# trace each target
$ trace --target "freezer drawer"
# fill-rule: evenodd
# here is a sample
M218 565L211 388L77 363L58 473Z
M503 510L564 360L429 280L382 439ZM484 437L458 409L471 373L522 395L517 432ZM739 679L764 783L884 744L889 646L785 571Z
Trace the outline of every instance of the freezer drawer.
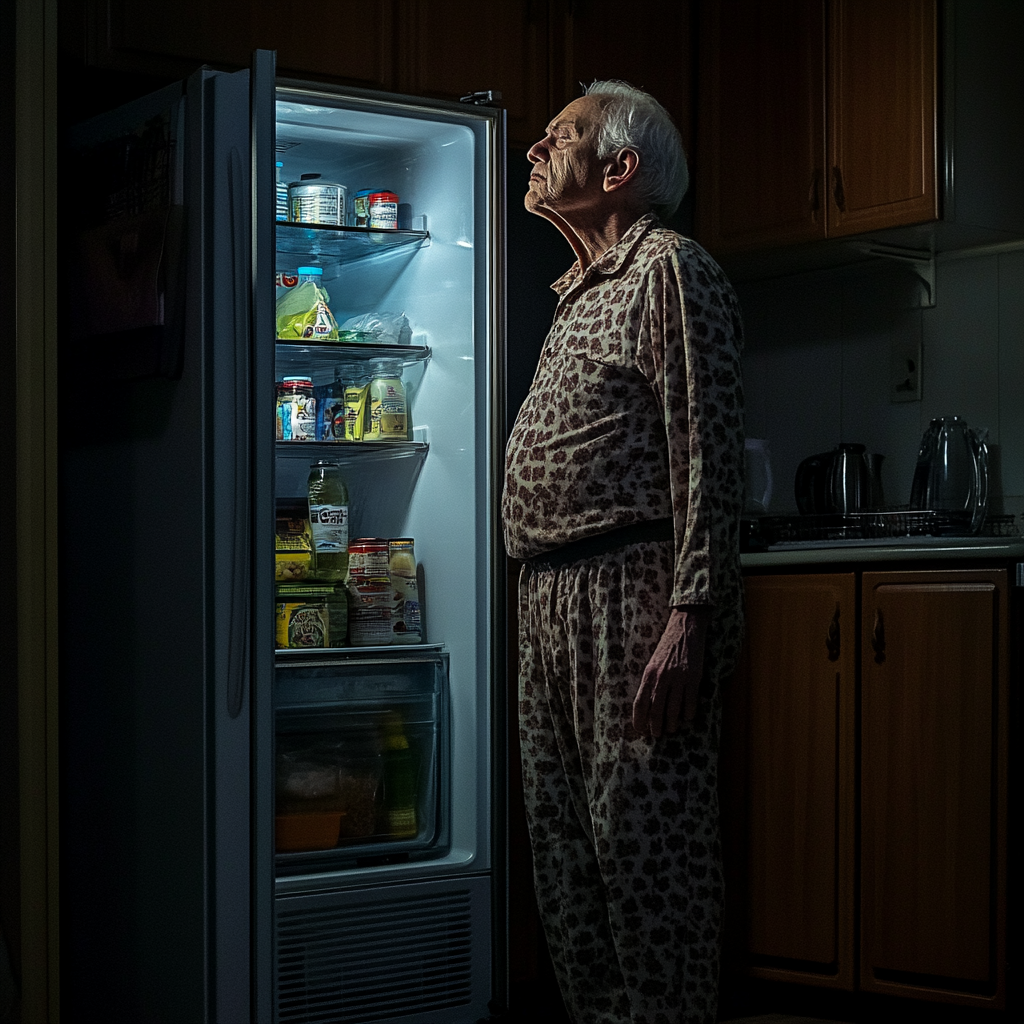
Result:
M440 652L397 657L311 662L293 661L278 664L275 688L275 854L277 877L442 857L450 849L449 792L448 656Z

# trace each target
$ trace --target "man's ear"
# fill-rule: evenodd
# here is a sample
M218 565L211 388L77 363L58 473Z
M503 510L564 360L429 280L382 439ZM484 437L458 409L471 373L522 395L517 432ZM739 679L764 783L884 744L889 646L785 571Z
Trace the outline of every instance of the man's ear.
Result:
M604 191L608 192L616 190L627 184L635 175L639 166L639 156L633 149L623 148L613 156L609 158L605 166L603 185Z

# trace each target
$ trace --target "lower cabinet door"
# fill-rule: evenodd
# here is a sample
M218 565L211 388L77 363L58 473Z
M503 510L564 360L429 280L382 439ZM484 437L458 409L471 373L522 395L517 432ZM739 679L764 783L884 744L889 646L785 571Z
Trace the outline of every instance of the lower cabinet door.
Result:
M862 594L861 915L860 985L865 991L1000 1006L1004 1004L1006 790L1008 595L1005 571L864 573Z
M854 822L855 576L851 574L749 576L745 579L747 628L745 650L734 684L725 696L721 769L727 900L726 972L847 989L854 983Z

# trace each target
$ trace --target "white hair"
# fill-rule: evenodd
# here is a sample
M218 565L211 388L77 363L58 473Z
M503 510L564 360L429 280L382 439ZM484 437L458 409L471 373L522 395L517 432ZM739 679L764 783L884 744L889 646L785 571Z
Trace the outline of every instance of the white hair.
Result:
M622 81L596 81L584 88L584 95L607 98L596 142L597 157L602 160L625 148L635 150L640 158L636 181L637 195L649 204L663 219L672 215L678 207L688 187L690 177L680 135L666 109L649 94Z

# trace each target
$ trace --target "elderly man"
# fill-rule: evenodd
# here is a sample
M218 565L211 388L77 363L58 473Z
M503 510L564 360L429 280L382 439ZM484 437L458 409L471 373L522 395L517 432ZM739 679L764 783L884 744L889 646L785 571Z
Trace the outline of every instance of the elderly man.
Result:
M557 116L527 155L533 167L525 206L557 226L577 254L576 264L553 286L560 298L535 376L508 443L503 514L507 550L524 563L520 584L520 724L525 788L539 906L566 1006L576 1024L709 1024L715 1020L723 888L716 791L721 682L735 665L743 626L737 537L742 498L741 318L736 297L719 267L698 245L661 226L658 216L674 212L687 188L687 170L679 136L663 108L650 96L623 83L598 82Z

